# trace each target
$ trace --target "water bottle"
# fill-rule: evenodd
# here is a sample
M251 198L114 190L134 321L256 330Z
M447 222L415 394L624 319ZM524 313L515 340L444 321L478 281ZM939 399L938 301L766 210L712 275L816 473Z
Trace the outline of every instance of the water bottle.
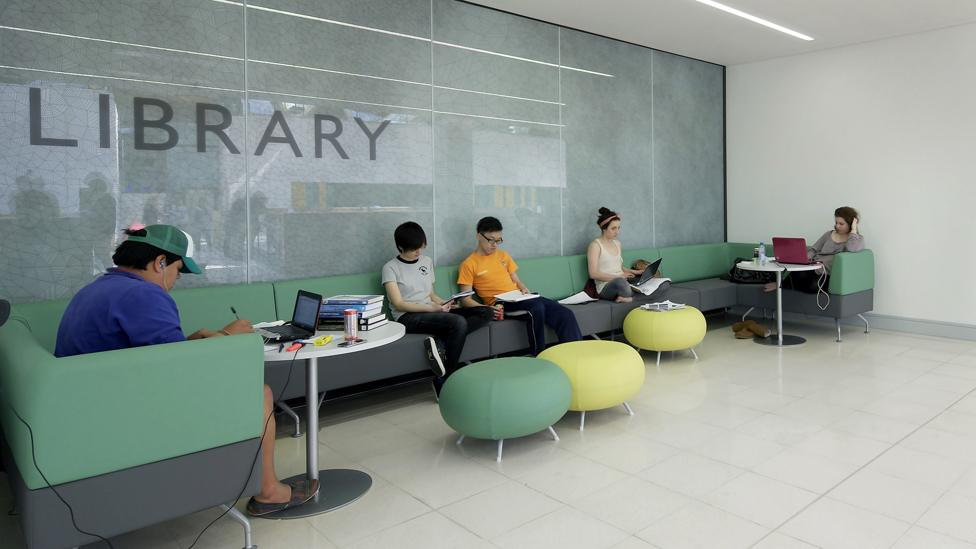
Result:
M764 266L767 262L765 250L765 246L763 242L760 242L758 247L759 265Z

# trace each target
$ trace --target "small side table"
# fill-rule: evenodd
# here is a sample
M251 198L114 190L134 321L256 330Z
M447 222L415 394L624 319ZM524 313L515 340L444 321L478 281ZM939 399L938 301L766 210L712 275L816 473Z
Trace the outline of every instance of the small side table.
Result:
M776 302L777 336L775 340L771 338L755 338L756 343L767 345L775 345L779 347L802 344L807 340L801 336L789 335L784 335L782 327L782 273L787 272L811 271L825 268L820 264L803 265L795 264L782 264L775 261L769 261L764 265L748 261L743 261L737 264L738 268L749 271L770 272L776 272Z

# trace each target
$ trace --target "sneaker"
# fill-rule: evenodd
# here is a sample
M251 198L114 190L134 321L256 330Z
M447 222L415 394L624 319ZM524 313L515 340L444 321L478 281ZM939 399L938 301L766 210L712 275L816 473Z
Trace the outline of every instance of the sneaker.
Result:
M446 371L444 367L444 361L436 341L433 337L429 337L424 340L424 344L431 370L437 378L441 378L446 375Z

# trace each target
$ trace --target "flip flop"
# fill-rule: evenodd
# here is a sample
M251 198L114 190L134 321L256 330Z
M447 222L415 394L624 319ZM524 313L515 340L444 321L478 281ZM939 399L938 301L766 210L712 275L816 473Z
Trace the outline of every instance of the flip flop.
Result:
M278 503L266 502L261 502L252 497L248 502L246 510L249 515L257 517L263 516L301 505L312 499L317 494L319 487L319 481L303 478L284 482L292 488L290 501Z

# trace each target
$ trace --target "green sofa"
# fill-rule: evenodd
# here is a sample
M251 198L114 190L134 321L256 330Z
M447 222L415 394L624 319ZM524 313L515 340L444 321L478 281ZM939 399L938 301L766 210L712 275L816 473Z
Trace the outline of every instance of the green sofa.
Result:
M235 499L250 469L259 434L262 379L281 400L305 396L305 377L290 362L264 362L259 337L247 336L182 343L57 359L52 355L58 322L68 301L60 300L14 306L12 318L0 331L0 398L7 398L34 429L37 460L48 481L81 510L82 528L104 535L113 535ZM185 333L223 326L233 319L230 306L252 322L291 318L298 288L328 295L343 293L383 293L378 272L362 274L178 290L171 292L180 309ZM711 310L738 306L775 308L775 296L754 285L737 285L721 279L737 257L752 257L753 243L711 244L625 250L624 260L663 258L662 272L674 282L660 298ZM23 529L31 547L59 547L86 544L94 539L77 533L32 462L30 437L23 425L3 406L1 418ZM388 345L318 362L319 392L429 371L421 334L409 334ZM869 311L873 306L874 264L872 251L836 255L830 283L830 305L823 311L816 307L815 296L784 290L784 311L834 317L840 334L840 319ZM556 300L581 291L588 277L585 255L519 259L519 276L530 288ZM523 320L506 319L469 334L461 359L471 361L528 349L527 328ZM627 304L597 301L571 307L585 336L619 331L628 312L649 299L642 296ZM437 267L435 289L442 296L456 292L457 266ZM124 501L104 497L124 485ZM244 492L246 496L257 490L256 470ZM193 493L194 498L178 498L182 492Z
M66 300L14 306L11 318L0 330L0 423L3 434L3 454L28 548L67 548L91 543L98 539L77 531L59 495L70 503L79 529L109 537L235 500L242 491L246 497L258 491L261 465L255 459L263 426L263 378L262 341L257 335L194 341L60 358L52 355L58 325ZM231 514L249 530L246 518L235 510Z

